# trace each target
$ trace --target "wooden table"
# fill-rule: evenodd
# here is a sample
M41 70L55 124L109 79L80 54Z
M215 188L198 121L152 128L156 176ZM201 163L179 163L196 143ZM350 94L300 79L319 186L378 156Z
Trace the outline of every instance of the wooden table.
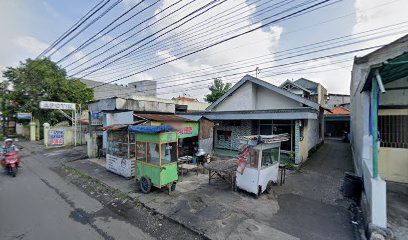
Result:
M211 184L211 179L218 177L231 184L233 192L234 191L236 190L236 177L235 175L237 167L236 159L229 159L227 160L223 160L211 161L211 162L207 164L206 168L208 169L209 173L209 184Z
M194 157L190 156L183 156L178 159L179 167L179 168L181 171L181 181L183 181L183 174L184 176L183 170L187 170L187 172L191 170L196 170L196 174L198 175L198 169L197 164L191 164L192 158Z

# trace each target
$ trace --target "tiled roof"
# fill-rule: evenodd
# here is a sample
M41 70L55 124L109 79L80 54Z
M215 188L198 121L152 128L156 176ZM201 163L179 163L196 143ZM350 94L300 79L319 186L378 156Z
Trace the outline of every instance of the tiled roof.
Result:
M331 108L331 112L324 113L327 115L350 115L351 111L346 108L341 106L337 106L339 107L336 107L332 109Z
M181 101L187 101L198 102L198 100L193 98L183 97L178 97L173 99Z

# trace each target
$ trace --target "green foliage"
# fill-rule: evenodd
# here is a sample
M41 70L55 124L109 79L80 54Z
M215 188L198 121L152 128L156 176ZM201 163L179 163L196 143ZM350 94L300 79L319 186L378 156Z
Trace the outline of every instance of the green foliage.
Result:
M213 83L209 88L209 89L211 92L211 93L206 95L204 99L207 102L212 103L214 102L222 96L230 89L231 85L230 83L223 83L221 79L215 78Z
M34 117L43 122L47 121L53 124L62 120L66 120L61 114L53 110L43 110L39 108L39 101L71 102L79 104L84 104L88 101L93 100L93 90L89 88L77 79L67 78L65 70L47 58L34 60L28 59L24 62L20 62L20 66L16 67L8 67L3 73L3 77L7 78L0 87L1 94L6 100L6 106L3 110L7 116L11 116L18 112L32 112Z

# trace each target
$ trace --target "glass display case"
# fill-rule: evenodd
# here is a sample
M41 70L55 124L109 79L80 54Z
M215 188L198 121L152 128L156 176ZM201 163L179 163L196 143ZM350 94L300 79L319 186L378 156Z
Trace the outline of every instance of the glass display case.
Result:
M150 192L152 186L157 188L168 187L170 191L174 190L178 179L177 163L178 155L178 136L176 132L162 132L160 133L139 133L135 134L136 171L136 179L139 181L141 190L145 193Z

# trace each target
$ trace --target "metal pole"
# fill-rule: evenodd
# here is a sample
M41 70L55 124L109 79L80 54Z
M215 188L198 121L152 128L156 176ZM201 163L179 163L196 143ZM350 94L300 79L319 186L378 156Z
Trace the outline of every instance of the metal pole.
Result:
M81 104L79 104L79 133L80 145L84 144L82 142L82 122L80 121L82 116L82 111Z
M76 116L77 115L76 113L76 108L73 112L73 119L74 135L74 146L78 145L77 144L77 134L76 130L77 132Z

